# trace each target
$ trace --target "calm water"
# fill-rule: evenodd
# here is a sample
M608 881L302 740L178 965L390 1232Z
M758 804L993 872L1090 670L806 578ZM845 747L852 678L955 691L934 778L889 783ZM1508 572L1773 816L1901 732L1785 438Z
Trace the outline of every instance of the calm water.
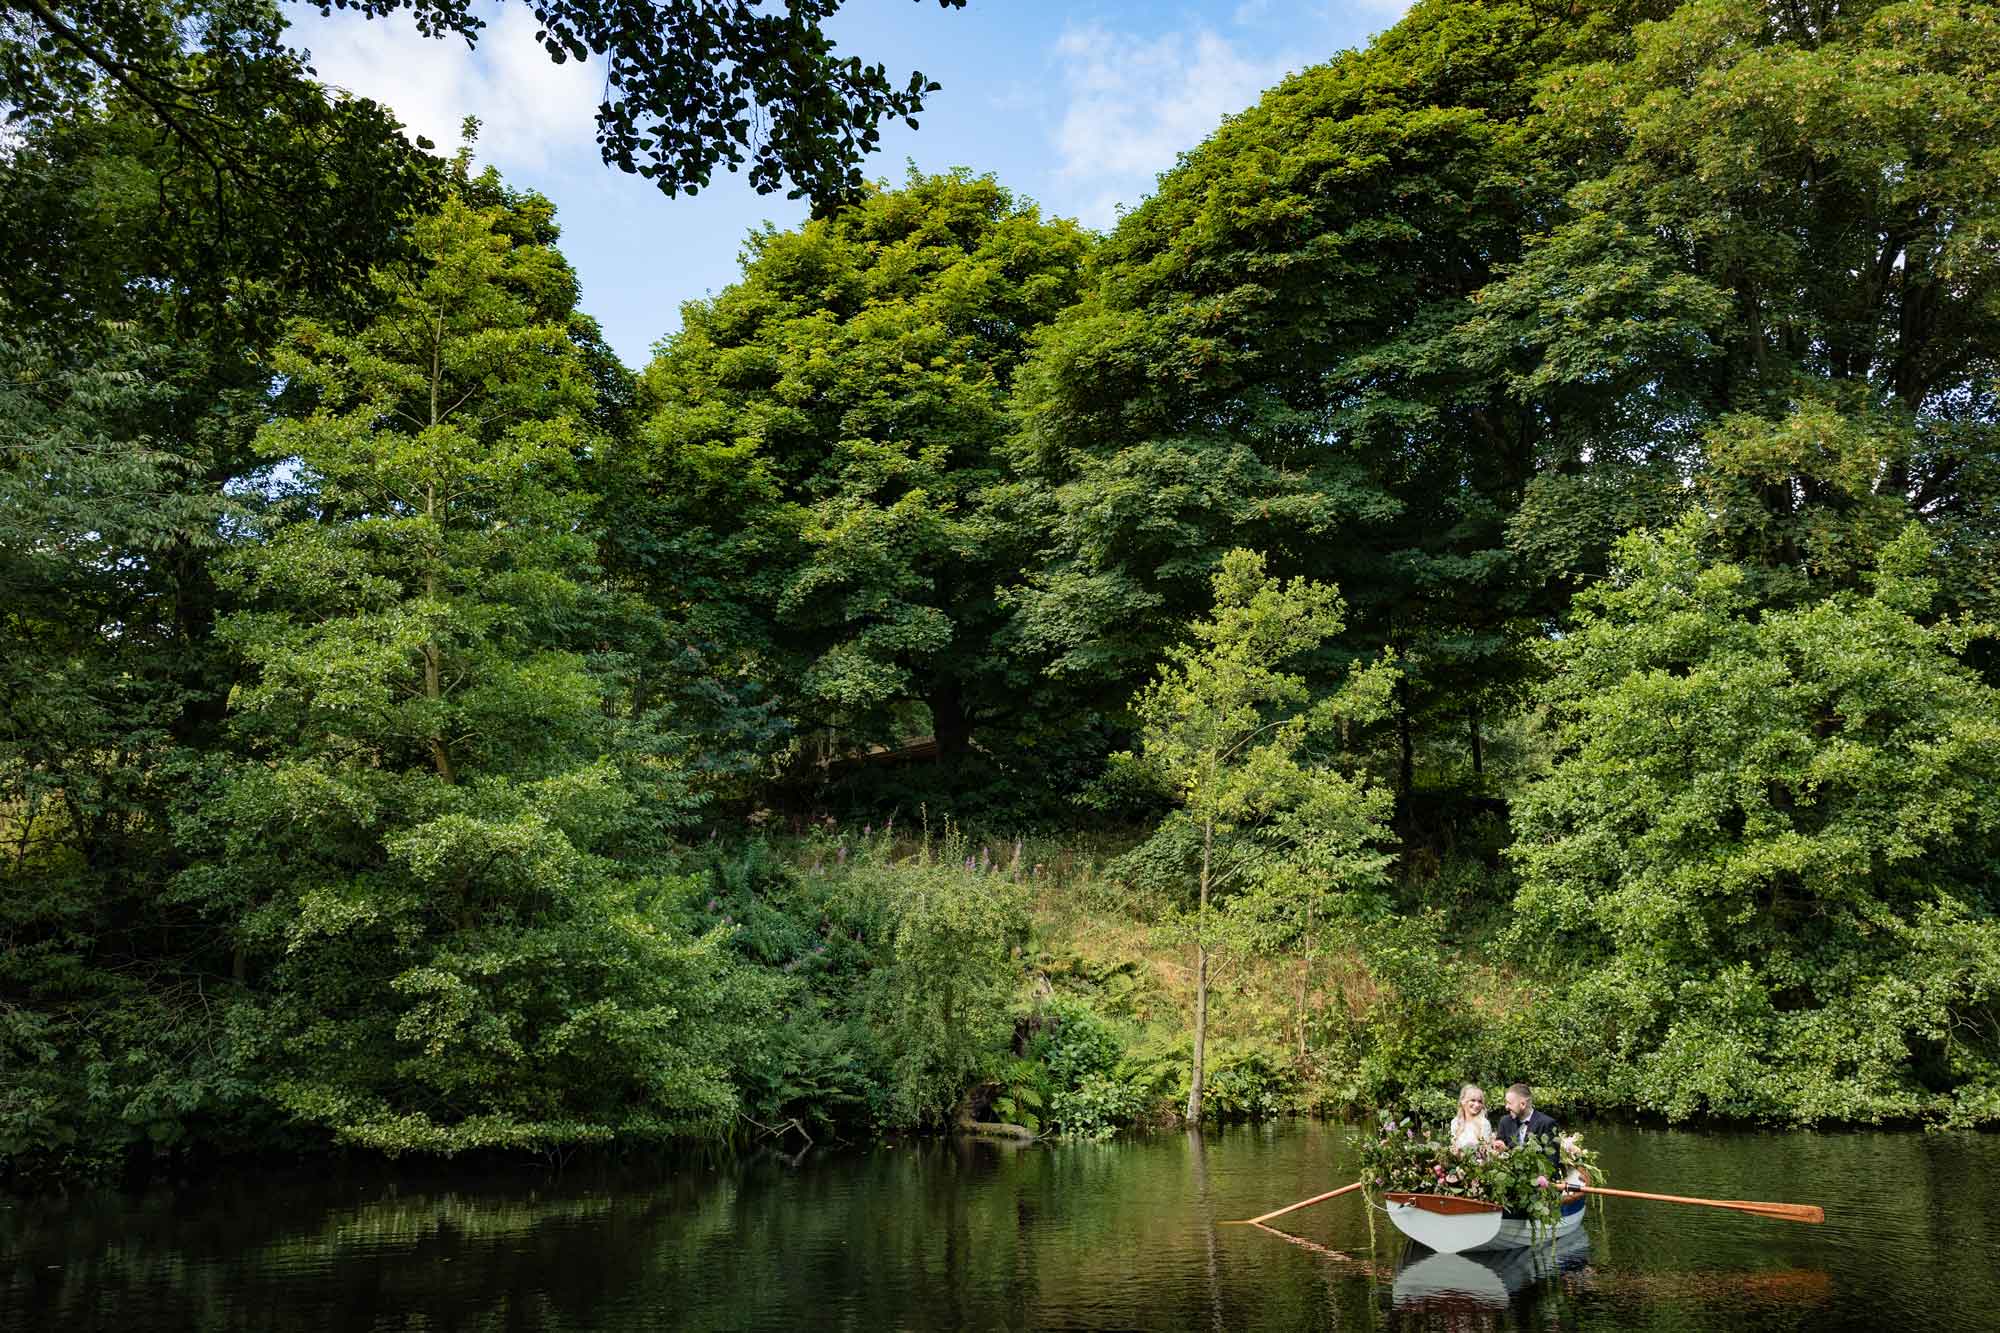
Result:
M0 1325L8 1329L398 1329L1300 1329L1835 1330L2000 1329L2000 1137L1899 1135L1720 1135L1594 1127L1612 1184L1637 1190L1822 1203L1829 1220L1817 1228L1677 1205L1610 1200L1553 1259L1496 1262L1407 1251L1399 1235L1350 1195L1279 1220L1291 1237L1221 1225L1355 1178L1344 1130L1291 1124L1103 1145L1016 1146L931 1142L788 1161L773 1156L660 1170L299 1182L272 1181L0 1203Z

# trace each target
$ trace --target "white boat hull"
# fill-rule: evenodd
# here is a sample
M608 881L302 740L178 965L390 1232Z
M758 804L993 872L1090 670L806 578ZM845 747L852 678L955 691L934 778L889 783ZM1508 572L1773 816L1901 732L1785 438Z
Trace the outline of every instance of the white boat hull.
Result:
M1391 1221L1403 1234L1439 1253L1516 1249L1570 1235L1582 1225L1585 1199L1579 1194L1564 1201L1557 1223L1552 1227L1539 1227L1529 1219L1507 1218L1498 1207L1438 1196L1389 1196L1386 1206Z

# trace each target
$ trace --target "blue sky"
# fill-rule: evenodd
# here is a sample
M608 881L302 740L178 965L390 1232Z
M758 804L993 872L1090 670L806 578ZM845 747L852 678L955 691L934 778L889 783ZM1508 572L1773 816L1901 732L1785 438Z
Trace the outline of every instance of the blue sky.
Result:
M1182 5L971 0L964 10L942 10L931 0L852 0L833 25L844 52L886 63L893 78L916 68L942 84L915 132L894 125L866 172L900 181L908 160L927 172L962 166L990 172L1052 213L1104 228L1152 189L1156 175L1283 75L1362 43L1400 16L1405 0L1330 0L1316 5L1247 0ZM371 21L341 11L326 19L302 5L291 6L294 39L310 49L323 80L393 106L412 133L426 134L450 151L464 114L482 118L479 160L496 165L513 184L543 191L558 205L565 253L581 274L584 308L599 319L619 356L636 369L650 358L652 345L678 328L680 303L714 293L735 279L743 237L764 220L790 227L806 216L802 202L755 194L742 178L719 171L713 187L694 197L666 198L649 182L602 165L593 137L593 111L603 92L601 67L553 64L532 39L536 25L525 3L488 1L473 7L490 24L476 49L422 38L406 15Z

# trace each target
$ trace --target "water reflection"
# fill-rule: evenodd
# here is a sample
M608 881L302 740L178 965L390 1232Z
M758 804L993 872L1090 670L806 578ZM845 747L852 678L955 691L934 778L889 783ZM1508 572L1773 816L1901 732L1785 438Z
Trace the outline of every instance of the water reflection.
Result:
M1718 1272L1629 1273L1593 1266L1588 1234L1579 1232L1550 1246L1511 1251L1441 1254L1413 1245L1406 1252L1388 1294L1390 1306L1401 1315L1418 1317L1400 1326L1460 1330L1540 1326L1534 1312L1545 1304L1575 1313L1580 1302L1631 1309L1650 1308L1657 1313L1698 1312L1726 1327L1752 1312L1800 1318L1808 1326L1820 1326L1835 1290L1831 1276L1823 1270L1805 1269L1750 1273ZM1517 1319L1480 1318L1506 1313Z
M1807 1228L1706 1210L1612 1201L1558 1248L1453 1257L1413 1251L1353 1195L1284 1217L1281 1227L1218 1226L1353 1178L1352 1152L1339 1130L1285 1126L1094 1145L927 1142L803 1158L691 1159L649 1170L254 1181L146 1193L0 1203L0 1328L231 1329L1431 1329L1721 1330L1988 1329L2000 1303L2000 1232L1994 1223L2000 1140L1935 1136L1703 1136L1631 1130L1594 1131L1620 1186L1823 1202L1829 1224Z
M1586 1231L1575 1231L1550 1243L1512 1250L1441 1254L1413 1245L1407 1249L1391 1288L1394 1309L1409 1311L1503 1310L1525 1287L1582 1269L1588 1264L1590 1241Z

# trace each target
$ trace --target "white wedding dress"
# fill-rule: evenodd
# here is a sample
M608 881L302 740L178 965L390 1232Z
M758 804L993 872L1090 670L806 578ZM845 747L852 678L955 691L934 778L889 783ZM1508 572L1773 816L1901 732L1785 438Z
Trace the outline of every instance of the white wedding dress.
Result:
M1451 1124L1451 1141L1454 1148L1463 1152L1468 1152L1491 1141L1493 1133L1488 1117L1483 1114L1468 1121L1461 1116L1455 1116Z

